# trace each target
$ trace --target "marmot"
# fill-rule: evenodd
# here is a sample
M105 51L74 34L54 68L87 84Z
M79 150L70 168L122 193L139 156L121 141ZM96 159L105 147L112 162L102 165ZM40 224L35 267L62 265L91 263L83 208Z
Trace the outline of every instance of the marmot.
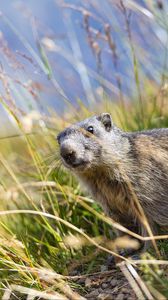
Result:
M154 234L158 232L159 227L165 230L168 228L168 129L158 129L136 132L125 132L118 128L112 121L110 114L106 113L102 113L101 115L92 117L71 126L60 133L57 137L58 142L60 146L60 152L63 164L68 168L88 187L92 194L94 199L98 201L102 206L106 214L130 230L144 236L149 234L146 229L142 221L143 217L143 211Z

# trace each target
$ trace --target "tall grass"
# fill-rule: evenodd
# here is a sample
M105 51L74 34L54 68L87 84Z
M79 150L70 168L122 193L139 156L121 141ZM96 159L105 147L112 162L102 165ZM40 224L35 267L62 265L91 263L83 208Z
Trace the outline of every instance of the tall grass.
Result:
M10 22L7 17L3 17L6 23L30 52L33 63L39 66L64 100L69 111L61 115L51 112L45 115L39 112L35 114L27 113L18 106L14 99L22 95L20 85L24 91L25 98L28 92L35 100L39 86L34 85L32 89L21 82L15 82L15 88L11 83L10 78L2 68L1 73L1 79L3 90L3 94L0 100L2 106L17 129L17 133L8 137L0 138L0 158L1 168L0 187L1 191L0 196L0 275L1 281L0 286L2 299L19 298L26 296L28 300L38 297L44 299L83 299L80 295L80 286L72 282L75 276L85 275L100 270L100 266L105 260L107 255L111 253L124 262L125 266L129 266L129 271L121 265L121 269L125 276L129 276L129 282L138 294L137 289L141 291L147 298L168 297L167 269L167 244L165 235L159 245L162 260L158 260L154 251L149 254L145 254L142 260L132 262L130 259L122 258L116 250L117 241L115 239L114 228L119 228L130 235L135 235L105 216L101 209L88 194L83 192L77 180L63 168L59 156L58 146L55 137L66 126L95 113L106 111L110 112L115 123L125 130L137 130L168 126L167 86L165 81L166 67L162 70L162 79L160 86L147 78L143 77L144 84L142 91L140 75L141 71L131 30L130 19L130 12L122 0L120 3L120 8L126 28L126 33L131 52L132 64L133 68L132 73L136 85L135 93L130 100L124 92L119 72L119 57L109 24L103 23L103 32L98 34L100 38L104 39L110 53L115 71L116 87L102 76L102 51L100 43L90 23L96 17L92 13L83 8L63 3L64 8L78 10L83 16L83 24L89 46L93 52L98 68L97 73L85 66L84 74L79 69L80 56L75 47L73 50L78 62L75 62L67 51L63 51L52 41L45 37L42 41L38 41L38 55ZM45 51L49 49L56 52L62 51L62 54L78 72L86 94L88 94L88 75L95 78L104 89L101 102L95 102L93 93L92 104L84 104L78 100L78 108L74 108L63 90L55 79L52 71L50 62ZM117 86L117 97L113 102L107 92L107 88L114 92ZM138 281L138 286L136 290L134 281ZM140 5L133 8L142 10ZM77 42L74 34L72 42ZM137 274L135 269L137 265Z
M1 274L2 282L1 284L2 294L13 287L17 294L18 289L16 286L20 286L30 288L30 295L35 289L40 290L55 290L67 294L61 289L60 280L66 279L68 274L72 274L76 268L80 269L82 274L84 274L98 268L100 258L103 253L110 253L114 254L113 245L109 240L114 239L113 229L116 225L102 214L101 210L97 204L89 197L82 192L76 179L70 174L63 169L59 160L58 146L55 139L55 135L64 127L66 123L74 122L75 118L72 112L72 121L68 118L68 122L65 119L61 129L60 124L60 120L56 116L51 119L54 123L55 131L45 128L44 132L40 129L35 128L38 133L30 135L25 134L23 130L22 125L18 120L21 137L16 137L5 140L1 139L1 152L0 159L2 168L1 185L1 204L2 216L0 213L1 221ZM108 105L108 111L112 113L114 121L119 125L123 116L122 111L117 105L115 106L109 102ZM137 108L135 102L135 108L133 105L125 112L132 115L128 129L138 129L139 125L136 122L136 112ZM160 119L156 109L153 116L150 113L151 106L149 105L149 114L151 121L149 128L152 128L152 123L155 119L155 127L160 125ZM148 277L153 281L152 271L145 266L145 273L148 269ZM162 118L162 122L167 122L167 114ZM85 118L85 112L81 112L81 118ZM99 110L104 111L103 103ZM13 149L6 150L9 145ZM50 281L50 276L55 278ZM57 274L63 274L62 278ZM161 287L164 281L161 280ZM166 259L166 254L162 256ZM47 277L47 282L43 279ZM159 109L160 102L157 106ZM72 294L73 292L69 287Z

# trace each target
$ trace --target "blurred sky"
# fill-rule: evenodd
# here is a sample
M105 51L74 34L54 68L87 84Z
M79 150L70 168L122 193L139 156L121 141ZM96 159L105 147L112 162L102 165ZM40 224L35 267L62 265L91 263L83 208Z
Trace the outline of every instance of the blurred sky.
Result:
M59 113L68 110L67 100L75 106L78 99L89 105L95 101L101 101L103 89L112 99L118 99L119 93L117 78L120 78L121 87L125 97L136 96L132 54L124 14L118 0L92 0L88 1L74 0L69 1L53 0L20 1L14 0L1 0L0 5L1 14L0 23L1 80L0 87L2 98L9 103L13 101L20 109L26 112L33 110L40 110L43 114L49 109L56 109ZM152 81L159 83L161 79L161 72L165 63L167 41L167 1L163 1L164 7L160 8L156 0L153 6L147 4L153 1L123 1L126 9L126 13L129 17L132 39L141 73L141 78L147 78ZM110 28L110 35L112 43L115 48L115 54L107 41L106 28ZM2 123L4 123L4 110L0 108ZM8 94L7 88L10 92L10 98ZM7 82L3 79L7 77Z

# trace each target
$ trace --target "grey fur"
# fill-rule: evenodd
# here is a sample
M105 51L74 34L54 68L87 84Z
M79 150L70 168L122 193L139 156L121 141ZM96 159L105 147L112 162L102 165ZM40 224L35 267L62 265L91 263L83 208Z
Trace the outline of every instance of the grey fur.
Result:
M140 221L139 214L133 195L135 194L143 209L149 223L154 233L158 233L158 228L163 229L167 234L168 222L168 129L159 129L137 132L124 132L114 125L109 114L104 113L99 116L94 116L83 121L75 124L66 129L58 135L58 141L60 145L60 150L64 146L67 150L69 146L74 154L73 162L77 165L70 165L63 159L63 164L67 167L85 184L92 194L95 200L100 203L107 214L127 228L140 234L146 235L146 230ZM87 131L89 126L93 127L93 134Z

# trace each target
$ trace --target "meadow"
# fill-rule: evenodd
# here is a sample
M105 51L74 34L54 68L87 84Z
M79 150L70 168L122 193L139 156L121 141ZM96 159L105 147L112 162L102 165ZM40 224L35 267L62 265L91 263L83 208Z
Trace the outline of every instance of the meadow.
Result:
M3 68L1 68L1 85L2 91L0 101L2 107L10 119L15 132L0 137L0 276L0 296L2 300L15 299L85 299L86 289L76 278L102 272L109 254L119 255L116 249L114 229L117 226L115 222L106 216L100 207L88 193L81 188L77 179L63 167L60 159L59 148L56 138L57 134L67 126L85 118L105 111L111 113L114 123L123 130L132 131L155 128L168 127L168 105L167 98L168 94L167 75L167 43L164 49L165 61L159 72L160 77L158 82L147 76L139 62L137 54L138 50L134 44L127 10L122 1L120 3L126 25L124 33L127 37L132 60L131 77L133 81L134 89L131 95L126 95L122 88L121 79L119 75L117 49L112 40L112 35L106 23L104 33L100 32L100 39L104 38L112 57L113 66L115 70L114 80L118 93L117 97L110 95L105 88L111 83L103 80L100 68L102 64L100 46L90 39L95 35L89 21L92 16L81 10L80 12L84 17L83 22L84 30L87 36L88 46L92 48L98 69L97 74L101 77L99 83L100 100L85 103L81 100L77 99L74 106L65 95L66 91L57 90L64 99L67 108L60 113L50 108L44 115L40 110L24 111L15 101L17 97L27 97L27 92L36 101L40 103L40 99L35 98L39 92L39 85L27 86L22 82L13 81L15 89L11 83L9 77ZM124 259L122 267L126 269L130 265L128 280L138 300L138 295L144 296L140 299L168 299L168 244L166 238L157 242L160 258L152 247L146 254L145 252L135 265L131 260L127 261ZM43 38L43 44L39 44L38 58L43 67L46 77L58 88L54 80L50 62L43 47L47 49L55 47L49 38ZM2 48L3 54L10 58L12 51ZM32 61L37 64L36 57L33 55ZM158 0L158 10L163 8ZM26 94L20 93L20 85ZM24 39L22 39L23 44L27 47ZM78 9L70 5L70 9ZM157 22L161 21L157 15Z

